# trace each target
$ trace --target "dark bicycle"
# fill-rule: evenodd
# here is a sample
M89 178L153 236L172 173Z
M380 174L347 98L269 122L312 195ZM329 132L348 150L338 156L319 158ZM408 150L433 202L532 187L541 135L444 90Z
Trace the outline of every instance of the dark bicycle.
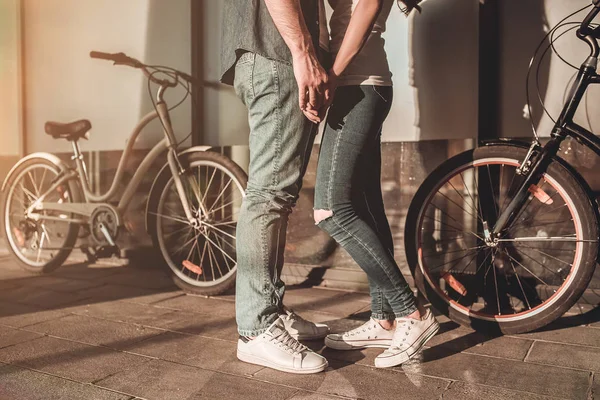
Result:
M572 120L589 85L600 83L600 77L597 73L600 27L591 23L600 11L600 0L593 0L592 4L568 16L550 31L538 49L551 37L546 53L552 47L557 28L576 24L565 20L591 7L583 22L568 30L577 30L577 37L589 45L591 54L580 67L563 109L546 144L542 146L536 132L532 143L513 140L499 140L482 143L479 148L464 152L446 161L430 174L418 190L408 212L405 235L407 258L418 288L436 308L456 322L483 331L510 334L526 332L542 327L558 318L576 303L592 279L599 253L599 213L594 194L587 183L573 167L558 155L561 144L569 136L600 155L600 139Z

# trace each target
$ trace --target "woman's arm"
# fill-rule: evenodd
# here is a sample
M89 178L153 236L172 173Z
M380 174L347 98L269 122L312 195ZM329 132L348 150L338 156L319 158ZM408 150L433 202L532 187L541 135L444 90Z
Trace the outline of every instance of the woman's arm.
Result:
M360 0L357 5L353 13L341 46L330 73L335 77L340 76L360 51L372 31L374 24L382 8L383 0Z

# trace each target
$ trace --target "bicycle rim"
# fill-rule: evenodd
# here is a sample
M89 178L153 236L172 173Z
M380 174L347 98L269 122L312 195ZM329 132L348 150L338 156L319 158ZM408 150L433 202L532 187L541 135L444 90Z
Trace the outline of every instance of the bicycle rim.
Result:
M573 199L557 179L547 173L538 183L529 188L529 198L513 224L499 236L495 246L486 242L485 228L492 229L495 219L507 205L524 178L515 173L521 162L507 157L487 157L463 165L447 174L427 197L418 219L417 239L419 268L434 291L455 310L467 316L489 321L508 322L519 321L535 316L553 306L567 292L581 264L584 243L582 222Z
M27 167L17 175L8 193L5 205L5 230L9 244L17 257L25 264L40 269L52 262L66 245L70 231L70 222L50 221L42 219L38 221L27 218L25 214L26 209L51 187L58 174L50 165L42 164L34 164ZM69 189L65 186L60 186L53 192L47 195L44 202L70 202ZM48 216L69 219L69 214L52 211L38 211L39 216Z
M242 183L227 169L218 163L208 160L197 160L190 163L189 174L182 176L188 199L199 222L199 227L192 227L186 216L172 177L166 185L159 200L157 218L157 238L162 253L169 267L176 276L188 284L199 287L207 287L214 286L229 279L235 273L237 265L236 256L236 236L237 218L244 194Z

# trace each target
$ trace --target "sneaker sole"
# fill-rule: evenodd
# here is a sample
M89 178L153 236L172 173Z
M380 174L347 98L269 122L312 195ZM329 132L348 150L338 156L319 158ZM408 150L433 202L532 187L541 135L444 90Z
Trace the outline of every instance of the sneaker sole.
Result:
M318 373L323 371L329 366L327 361L321 366L313 368L295 369L279 365L270 361L254 355L242 353L238 349L237 353L237 357L240 361L248 363L262 366L277 370L284 372L296 374L311 374Z
M397 355L383 358L377 357L375 360L375 366L378 368L387 368L396 366L408 361L409 360L422 350L423 346L438 332L440 327L438 322L436 322L424 332L419 340L414 344L408 348L408 350Z
M349 343L344 341L338 341L330 339L326 337L324 342L327 347L336 350L358 350L366 348L389 348L392 342L392 339L384 340L358 341L354 344Z

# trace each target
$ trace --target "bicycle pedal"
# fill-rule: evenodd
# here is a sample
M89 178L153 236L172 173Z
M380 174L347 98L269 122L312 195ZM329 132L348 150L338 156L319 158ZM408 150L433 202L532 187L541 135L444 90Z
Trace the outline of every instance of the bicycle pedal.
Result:
M114 256L115 256L119 257L120 253L118 247L116 246L105 246L98 248L94 254L95 258L98 259L102 258L103 259L110 258Z

